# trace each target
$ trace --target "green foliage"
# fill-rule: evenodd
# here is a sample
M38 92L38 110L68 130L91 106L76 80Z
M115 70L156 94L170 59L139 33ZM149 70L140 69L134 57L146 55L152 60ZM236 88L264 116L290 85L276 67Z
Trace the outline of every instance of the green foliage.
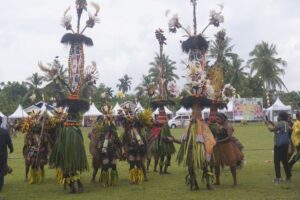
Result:
M300 110L300 92L293 91L289 92L285 92L281 91L277 93L276 96L278 96L282 102L286 105L291 105L293 110Z
M24 98L28 92L29 91L27 87L26 88L26 83L22 82L23 83L15 82L9 82L5 84L4 83L1 90L0 91L0 111L4 113L5 115L9 115L13 113L19 104L25 105L25 106L30 104L29 100Z

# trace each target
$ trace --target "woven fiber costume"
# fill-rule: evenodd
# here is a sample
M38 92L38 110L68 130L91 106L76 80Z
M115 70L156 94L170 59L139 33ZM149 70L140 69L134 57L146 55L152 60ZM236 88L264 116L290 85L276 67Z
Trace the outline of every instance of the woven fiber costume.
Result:
M95 153L98 153L98 157L100 162L101 168L101 172L99 181L103 184L104 187L113 186L117 184L118 178L117 163L117 159L121 157L122 151L121 146L121 142L118 135L116 126L114 122L114 118L112 114L112 106L104 106L101 111L105 115L104 120L99 122L96 126L93 132L91 139L95 138L98 143L97 146ZM96 174L92 175L96 177ZM110 168L110 173L109 171Z
M192 119L187 130L184 134L182 139L182 143L177 156L178 163L183 164L188 167L188 174L186 177L186 183L190 185L190 190L195 190L199 189L198 183L196 177L197 168L202 170L202 179L205 180L207 189L211 188L210 183L213 177L213 173L209 171L209 167L214 146L216 142L209 128L202 118L201 110L206 107L210 107L214 98L214 88L207 76L206 71L207 62L205 57L208 47L208 43L203 34L207 28L211 25L218 27L223 21L223 17L220 12L211 11L210 16L210 20L208 24L200 34L197 33L197 27L196 10L197 0L191 0L193 7L193 34L187 29L183 27L179 21L178 16L174 15L169 22L169 30L174 33L180 28L184 30L189 36L187 40L183 41L181 46L183 51L189 55L188 61L186 62L187 70L187 76L186 74L187 81L185 89L186 93L182 98L181 103L185 108L192 108ZM222 103L219 107L223 107Z
M28 174L30 168L29 180L29 184L41 183L44 179L45 175L44 165L46 165L48 161L48 144L46 128L45 127L47 115L39 113L32 113L29 117L22 121L21 130L25 135L24 139L23 154L25 161L25 180L28 181Z
M87 4L86 0L76 0L77 18L77 32L74 31L71 24L71 16L67 14L70 8L65 11L62 24L66 29L72 32L64 35L61 40L62 44L70 45L68 72L68 85L63 78L58 76L56 71L46 68L40 64L41 69L63 83L68 89L70 94L68 98L58 102L58 107L64 107L68 108L68 112L67 119L59 130L59 134L50 157L50 165L57 168L60 173L61 171L63 178L64 186L69 185L71 194L76 192L75 183L78 185L78 192L83 192L83 186L80 180L80 173L88 169L88 164L81 131L79 127L79 111L87 110L89 106L88 102L79 99L79 94L82 84L92 84L96 82L93 76L96 69L95 63L93 63L94 70L84 70L84 56L83 45L92 46L94 41L90 38L82 34L88 28L92 28L98 20L97 15L100 9L98 5L93 3L92 4L96 11L94 15L90 15L83 30L80 30L80 22L81 16L84 10L87 10ZM91 73L86 73L88 71Z
M151 112L145 111L140 113L135 117L129 107L124 107L125 115L123 118L124 135L123 136L123 145L125 156L130 166L129 169L129 181L134 184L139 184L143 182L146 174L145 169L145 165L144 161L146 160L147 156L147 150L145 134L142 133L143 129L147 124L151 123ZM148 121L142 121L146 119Z

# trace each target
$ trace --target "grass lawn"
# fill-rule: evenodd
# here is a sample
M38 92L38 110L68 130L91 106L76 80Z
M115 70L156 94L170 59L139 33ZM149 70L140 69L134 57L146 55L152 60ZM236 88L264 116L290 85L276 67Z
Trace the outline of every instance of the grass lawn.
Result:
M118 168L120 180L117 186L104 189L100 183L90 184L92 169L88 172L82 174L82 179L85 189L84 193L75 195L71 195L64 191L62 186L56 183L54 170L46 168L46 177L43 184L35 185L29 185L24 181L24 163L22 155L23 139L23 135L19 135L13 141L15 148L15 152L9 156L9 164L14 170L13 174L5 176L5 181L4 190L0 195L6 200L42 200L46 199L61 200L75 200L79 199L92 200L101 199L106 200L111 199L134 200L138 199L145 200L157 200L161 199L168 200L180 199L184 200L201 199L277 199L300 199L300 163L296 164L293 170L292 183L288 184L273 185L272 181L274 177L274 168L272 159L273 135L262 125L256 125L251 124L244 126L235 125L235 134L240 140L244 146L244 152L246 160L244 168L238 171L238 188L232 188L232 180L229 168L224 168L221 173L221 186L214 186L213 191L207 191L204 184L200 183L200 190L191 192L188 186L185 185L184 178L187 172L185 168L177 165L174 158L172 158L172 165L170 168L171 175L162 175L152 172L153 166L151 166L151 170L148 175L150 180L140 185L131 185L128 181L128 164L125 162L118 162ZM88 148L89 141L87 137L88 128L82 128L84 135L87 154L89 159L89 163L91 163L91 157ZM184 129L172 129L172 134L179 139ZM284 173L282 168L283 178Z

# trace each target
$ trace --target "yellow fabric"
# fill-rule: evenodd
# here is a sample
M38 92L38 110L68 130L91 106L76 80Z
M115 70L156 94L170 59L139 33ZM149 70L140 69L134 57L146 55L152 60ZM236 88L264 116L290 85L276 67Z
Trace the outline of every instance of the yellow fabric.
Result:
M300 120L296 120L293 125L293 129L292 136L291 136L293 144L295 147L300 145Z

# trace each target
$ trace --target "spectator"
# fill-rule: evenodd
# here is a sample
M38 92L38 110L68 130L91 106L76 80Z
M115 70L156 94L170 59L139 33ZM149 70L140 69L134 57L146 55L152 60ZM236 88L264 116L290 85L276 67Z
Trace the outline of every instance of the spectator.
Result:
M280 162L283 164L286 176L286 180L287 182L291 180L291 173L290 168L288 162L288 150L290 141L289 138L289 132L288 115L286 112L280 112L278 116L278 121L275 125L271 122L269 122L269 130L274 133L274 162L276 178L273 180L274 184L279 184L281 180L281 171Z
M7 173L11 172L11 169L8 167L7 162L7 146L10 150L10 153L14 152L13 151L13 147L11 139L7 130L0 128L0 192L1 192L3 187L4 181L4 177ZM0 124L2 124L2 119L0 116Z

